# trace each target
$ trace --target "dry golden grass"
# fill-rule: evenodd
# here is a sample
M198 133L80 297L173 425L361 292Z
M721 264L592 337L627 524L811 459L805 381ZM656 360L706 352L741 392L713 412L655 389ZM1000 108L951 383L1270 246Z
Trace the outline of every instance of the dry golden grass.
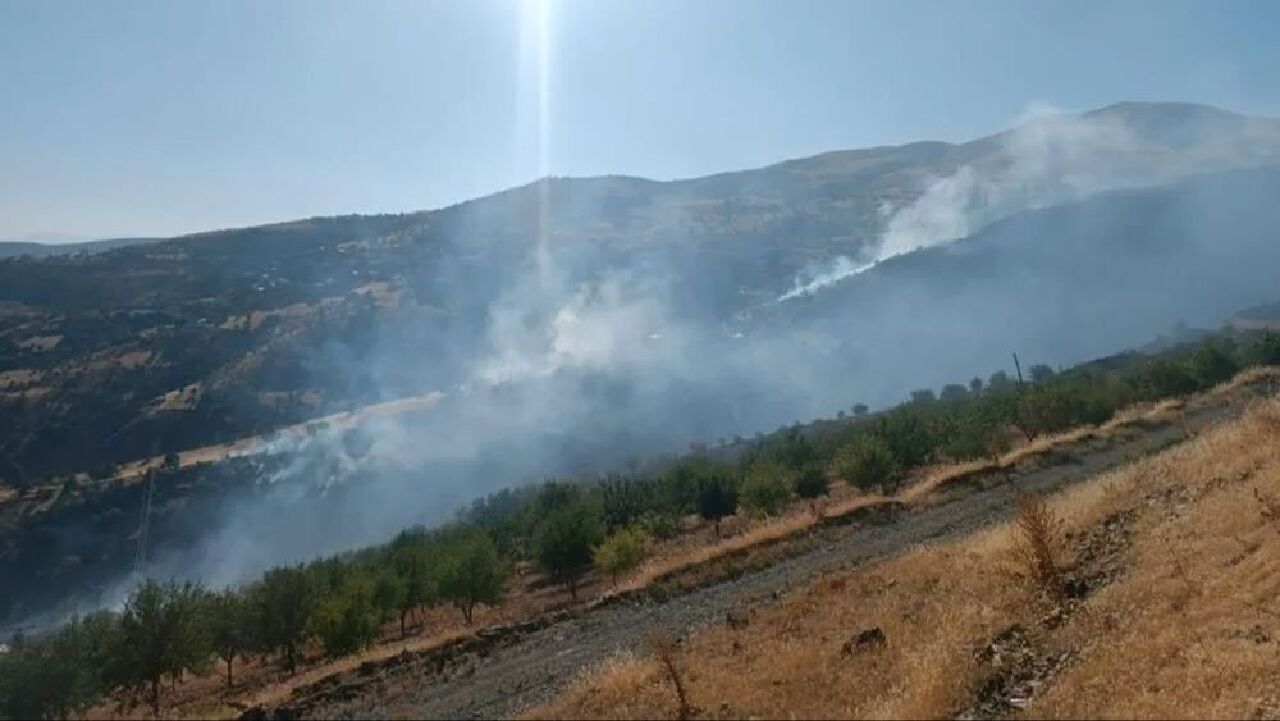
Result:
M679 571L704 564L721 557L750 548L789 537L815 525L815 517L806 510L792 513L751 526L739 534L711 543L702 543L686 547L682 544L673 544L675 547L650 558L618 585L617 590L621 592L636 590Z
M867 679L853 683L838 674L805 683L844 685L838 697L828 698L817 692L807 709L819 715L944 715L966 692L973 678L948 673L948 664L964 665L971 656L973 638L993 632L1032 607L1010 550L1014 538L1007 529L996 529L945 549L921 550L884 566L900 565L894 574L829 580L830 586L810 590L820 613L833 612L819 637L832 648L798 645L779 657L775 648L750 658L755 665L738 673L744 685L751 685L753 670L773 674L769 678L784 686L789 678L774 667L776 657L837 668L857 668ZM1181 402L1131 409L1101 429L1076 429L1012 451L996 465L988 461L937 466L924 472L895 497L865 495L843 483L835 483L816 518L805 501L793 504L782 516L760 520L730 518L723 525L730 536L717 540L708 524L699 524L677 537L658 544L651 559L615 589L596 579L579 590L582 599L594 599L624 590L637 589L679 574L693 576L731 556L750 553L765 559L819 523L859 512L869 506L927 502L938 488L977 473L989 473L1099 434L1116 433L1143 419L1181 411ZM216 674L180 685L172 714L184 717L231 717L245 704L281 702L296 688L353 668L363 662L440 645L474 630L462 627L453 609L439 609L428 622L429 633L399 640L395 623L384 629L384 642L360 655L334 661L319 660L291 678L271 665L255 662L237 670L237 689L225 693ZM678 713L674 697L662 671L647 658L629 657L614 660L579 682L569 696L596 698L602 714L626 718ZM1054 512L1072 528L1085 527L1133 495L1111 477L1077 488L1054 504ZM532 588L529 577L517 581L502 608L487 610L479 625L523 620L571 603L559 587ZM851 633L874 624L889 634L890 647L847 659L831 660ZM366 417L425 409L439 400L437 393L323 418L339 425L353 424ZM709 705L704 696L707 670L701 664L680 660L680 668L689 670L692 702L708 714L721 714L720 705ZM1240 378L1188 403L1215 403L1219 394L1280 376L1280 371L1246 371ZM183 452L182 465L204 461L258 442L246 438L238 443ZM721 656L734 664L750 655L746 646L734 653L731 639L722 639ZM950 594L977 599L984 593L982 612L974 617L967 602L954 606ZM803 628L802 621L790 617L775 623L792 637ZM125 467L121 476L141 475L158 457ZM847 589L864 588L851 609L843 602ZM757 619L745 633L756 633L765 621ZM878 696L861 694L879 683ZM860 659L877 659L869 672ZM754 707L729 700L733 709ZM1254 414L1254 421L1264 423L1267 416Z
M973 656L993 635L1017 622L1027 629L1036 647L1048 653L1070 652L1073 661L1045 682L1022 714L1033 717L1275 717L1280 708L1275 681L1280 670L1280 538L1254 492L1280 498L1280 400L1257 405L1239 420L1209 430L1183 445L1101 476L1052 498L1047 507L1076 542L1123 511L1132 515L1126 542L1121 543L1114 580L1093 591L1061 625L1047 627L1015 561L1021 537L1011 522L957 541L920 549L849 575L821 579L776 608L760 609L746 629L718 627L694 636L677 655L691 701L707 717L944 717L969 708L991 669ZM654 660L630 656L592 670L560 697L530 713L533 718L675 718L677 705ZM889 643L845 654L841 648L857 631L882 628ZM1067 541L1061 550L1076 554L1080 546Z

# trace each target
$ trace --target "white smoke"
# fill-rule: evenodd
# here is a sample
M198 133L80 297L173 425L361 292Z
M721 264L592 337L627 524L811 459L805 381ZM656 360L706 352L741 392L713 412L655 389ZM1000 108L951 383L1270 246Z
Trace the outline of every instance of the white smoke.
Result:
M792 289L778 297L779 302L786 301L799 296L811 294L821 289L837 282L846 277L860 273L872 267L876 262L864 263L858 263L846 256L838 256L826 269L808 273L806 279L797 278L795 284Z
M594 370L623 367L642 360L653 352L650 341L660 337L663 326L664 309L660 303L634 286L625 275L613 275L598 281L584 283L569 291L532 298L522 290L495 305L491 312L490 337L494 351L477 365L473 381L489 385L517 382L546 377L564 370Z
M1190 170L1160 165L1156 148L1144 144L1119 117L1068 115L1037 104L1023 114L1015 128L992 139L1000 144L997 151L961 165L948 175L925 178L922 191L913 201L896 208L887 203L882 205L883 229L869 252L860 262L846 256L836 257L824 271L804 273L787 292L777 298L781 302L812 293L870 269L890 258L966 237L991 222L1016 212L1074 200L1105 190L1164 182Z

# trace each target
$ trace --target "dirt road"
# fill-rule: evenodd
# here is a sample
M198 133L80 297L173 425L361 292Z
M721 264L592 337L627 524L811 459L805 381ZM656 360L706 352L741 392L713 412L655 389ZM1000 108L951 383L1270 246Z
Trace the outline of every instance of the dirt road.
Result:
M647 652L649 638L654 632L677 638L725 620L727 612L771 603L820 574L850 568L890 556L919 543L967 533L1011 517L1013 499L1019 491L1050 492L1173 445L1207 425L1240 412L1250 400L1267 391L1260 387L1247 387L1206 404L1188 408L1184 423L1141 425L1109 443L1085 443L1048 465L1015 472L1008 483L947 493L944 502L913 508L891 521L819 529L820 543L760 570L661 600L652 598L602 607L443 654L408 657L397 663L354 671L297 692L289 705L266 711L278 717L351 718L385 717L474 718L510 717L555 695L582 670L624 650Z

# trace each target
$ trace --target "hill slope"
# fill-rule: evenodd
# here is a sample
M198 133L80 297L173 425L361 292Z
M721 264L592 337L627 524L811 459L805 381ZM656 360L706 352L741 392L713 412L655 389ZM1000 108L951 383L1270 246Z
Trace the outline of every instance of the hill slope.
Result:
M1164 453L1101 476L1052 498L1047 508L1058 521L1051 547L1069 594L1058 602L1042 596L1019 558L1029 542L1024 527L1010 521L986 531L925 547L850 573L831 573L774 606L739 612L746 621L698 632L671 655L690 704L726 717L1082 718L1271 718L1280 710L1274 679L1280 668L1274 646L1280 631L1273 602L1279 589L1276 561L1280 543L1280 458L1273 443L1280 424L1280 405L1273 399L1245 416ZM622 652L585 675L562 696L528 714L532 718L672 718L681 713L668 671L645 651Z
M231 440L373 402L449 389L481 379L545 374L567 363L593 368L636 352L637 340L662 334L665 354L675 337L716 338L729 331L747 334L795 279L837 258L866 258L971 233L987 223L1031 207L1076 200L1108 188L1166 183L1190 174L1280 161L1280 123L1186 104L1126 103L1075 116L1048 116L964 145L933 142L825 154L751 170L667 183L620 177L552 179L436 211L399 215L323 218L190 236L95 254L0 261L0 403L12 409L0 431L0 479L7 484ZM743 408L730 429L699 423L680 434L757 428L813 412L811 399L796 404L774 399L766 409ZM902 392L891 378L846 391L881 401ZM553 324L567 312L592 338L558 338ZM1110 332L1075 350L1075 359L1102 352L1119 337ZM622 327L601 347L594 321L615 329L624 318L645 328ZM507 324L520 314L532 334L516 339ZM850 342L853 335L824 332L810 343ZM1062 248L1054 238L1022 238L1026 245ZM1146 251L1166 259L1176 257L1154 239ZM751 351L760 361L774 358L768 347ZM1167 322L1152 312L1140 324Z

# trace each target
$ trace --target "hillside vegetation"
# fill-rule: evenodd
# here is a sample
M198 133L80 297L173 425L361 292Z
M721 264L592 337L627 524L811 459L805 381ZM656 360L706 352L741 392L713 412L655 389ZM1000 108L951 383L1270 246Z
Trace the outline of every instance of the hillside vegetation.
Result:
M617 657L586 675L563 696L527 715L531 718L891 718L998 717L1055 718L1274 718L1279 714L1280 628L1280 401L1273 399L1257 405L1244 416L1163 453L1124 467L1042 502L1027 498L1014 521L970 537L932 545L853 573L825 577L773 607L760 607L736 622L692 636L675 646L655 640L655 649Z
M520 491L506 491L477 502L457 523L436 530L407 530L386 546L302 565L274 569L247 588L214 593L196 584L144 582L132 592L122 613L97 612L47 636L14 640L12 651L0 657L0 711L9 717L58 716L93 705L106 693L127 706L145 699L158 713L165 701L165 681L208 672L215 657L221 657L229 687L238 660L272 658L291 673L304 662L359 653L383 639L405 636L410 626L442 617L432 608L448 604L470 626L478 609L501 607L512 595L526 612L539 609L536 590L550 583L562 585L573 602L581 584L605 577L617 584L634 572L641 586L656 577L654 568L639 568L652 540L676 539L689 528L688 514L697 514L717 539L726 521L745 516L769 517L785 510L796 496L815 504L836 487L854 507L914 476L925 483L904 490L903 497L916 497L938 482L916 472L932 462L973 460L985 470L1002 468L1017 433L1025 444L1081 424L1103 424L1126 405L1190 393L1227 380L1242 366L1280 363L1280 336L1261 334L1240 337L1220 336L1149 359L1139 356L1122 357L1057 373L1046 367L1030 368L1034 381L1023 385L1003 375L916 394L911 402L875 416L852 415L793 429L745 445L740 454L702 453L679 459L658 475L555 482ZM708 558L695 551L668 567L670 571ZM839 502L820 511L814 505L810 518L842 513ZM743 537L748 544L778 537L776 531Z
M905 208L925 195L933 182L962 172L997 177L1026 162L1021 133L1053 139L1054 122L1089 123L1125 141L1101 154L1089 147L1088 177L1106 177L1114 164L1117 179L1069 192L1037 180L1035 205L1072 202L1099 189L1165 186L1195 175L1264 167L1280 162L1280 123L1201 106L1172 103L1123 103L1062 121L1048 119L962 144L934 142L834 152L750 170L666 183L626 177L555 178L431 212L321 218L192 235L85 255L0 258L0 485L23 487L53 474L108 473L118 463L219 443L373 402L453 388L467 380L464 362L483 352L492 308L534 265L544 211L554 265L572 284L591 284L618 273L672 280L670 301L699 331L752 333L758 318L774 318L773 301L800 276L839 258L866 258L885 232L885 208ZM1255 301L1246 266L1225 286L1216 269L1227 257L1261 253L1245 217L1265 226L1274 192L1265 176L1230 180L1204 203L1138 198L1132 211L1104 210L1113 228L1132 231L1134 213L1146 223L1168 216L1169 247L1147 248L1143 261L1179 259L1178 227L1200 228L1159 210L1201 208L1211 217L1217 199L1233 202L1223 210L1235 223L1208 223L1219 254L1198 259L1202 277L1178 295L1198 301L1201 283L1232 310ZM1130 326L1077 339L1074 359L1109 352L1133 339L1133 325L1167 325L1188 313L1165 296L1166 313L1128 311ZM1022 235L1069 258L1088 258L1075 237L1095 214L1092 207ZM965 327L1010 304L980 298L956 306ZM1085 285L1090 275L1056 266L1023 268L1029 281L1060 276ZM986 210L963 234L1027 208L1010 204ZM859 337L832 336L850 357L877 344L858 329ZM868 307L913 308L912 297L877 291ZM1082 284L1071 296L1076 302L1094 295ZM951 269L925 283L966 276ZM1039 323L1050 334L1062 334L1058 323ZM1025 351L1057 361L1038 346ZM796 321L785 308L780 323Z

